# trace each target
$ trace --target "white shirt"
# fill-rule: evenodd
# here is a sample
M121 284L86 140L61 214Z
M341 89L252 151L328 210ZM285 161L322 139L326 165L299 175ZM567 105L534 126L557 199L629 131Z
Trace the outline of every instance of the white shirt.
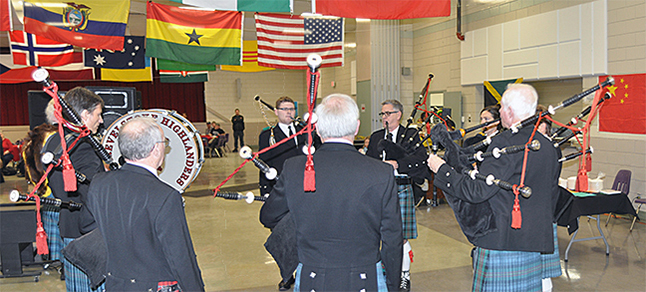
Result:
M132 161L127 161L128 164L130 164L144 168L153 174L157 177L159 178L157 171L157 170L148 165L145 164Z
M286 137L289 137L289 128L291 128L292 132L292 134L295 134L296 132L295 128L292 123L288 124L278 123L279 128L282 130ZM294 137L295 144L298 145L297 137Z

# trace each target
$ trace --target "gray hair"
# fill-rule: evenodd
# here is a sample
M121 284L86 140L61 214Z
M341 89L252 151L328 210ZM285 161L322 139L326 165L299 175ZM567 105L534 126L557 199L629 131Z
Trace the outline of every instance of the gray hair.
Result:
M137 161L148 157L151 153L156 143L163 142L165 138L161 132L160 128L155 120L149 117L143 117L130 120L123 125L120 131L118 139L118 143L120 151L123 157L129 160Z
M538 94L532 85L519 83L517 84L509 84L503 95L501 102L501 105L509 107L517 119L524 120L524 119L534 115L536 110L538 98Z
M356 102L349 96L344 94L335 93L327 96L322 101L316 108L316 112L318 116L317 129L322 139L333 138L338 138L350 136L354 136L358 126L359 112Z
M45 112L46 118L48 123L54 125L54 124L58 124L58 122L55 116L54 100L52 98L48 103L47 107L45 108Z
M382 106L388 104L392 105L394 108L396 110L402 113L402 117L403 115L403 110L404 110L403 106L400 101L392 99L388 100L386 100L381 103Z

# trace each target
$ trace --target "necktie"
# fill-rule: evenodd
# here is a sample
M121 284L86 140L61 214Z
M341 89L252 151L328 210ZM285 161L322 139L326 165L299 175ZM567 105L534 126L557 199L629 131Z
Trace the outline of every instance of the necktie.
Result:
M294 133L292 129L292 128L291 124L289 127L288 125L289 133L290 138Z

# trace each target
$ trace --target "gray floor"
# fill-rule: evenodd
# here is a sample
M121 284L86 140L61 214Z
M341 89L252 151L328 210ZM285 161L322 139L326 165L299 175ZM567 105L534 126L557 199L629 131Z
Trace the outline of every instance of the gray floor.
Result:
M207 291L277 291L278 269L270 256L264 249L263 244L269 233L258 221L259 201L250 204L240 201L231 201L212 197L212 190L233 172L243 162L236 154L227 153L225 158L206 158L200 174L185 193L187 218ZM563 254L570 238L565 228L559 227L558 234L563 276L553 279L554 291L646 291L646 225L638 223L633 231L629 232L630 218L613 218L607 227L601 225L610 246L610 254L606 257L604 243L601 239L574 243L569 253L569 262L563 262ZM414 261L412 265L412 291L468 291L471 286L471 272L469 252L472 247L462 234L449 207L444 203L437 207L420 207L417 212L419 237L411 241L414 253ZM64 282L60 281L56 269L50 268L43 272L38 283L32 277L0 279L0 291L64 291ZM228 190L251 190L257 194L258 170L249 162L222 187ZM7 182L0 185L0 203L8 202L7 195L12 188L26 191L28 187L21 178L7 177ZM598 235L595 221L581 218L579 237ZM39 266L26 268L26 271L42 270ZM604 224L608 215L601 215Z

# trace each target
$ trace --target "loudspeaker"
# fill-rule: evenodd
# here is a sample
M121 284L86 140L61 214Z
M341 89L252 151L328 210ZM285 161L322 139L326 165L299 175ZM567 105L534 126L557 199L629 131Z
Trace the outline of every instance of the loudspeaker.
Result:
M37 90L28 90L28 100L29 116L30 130L32 130L36 127L44 123L48 122L46 117L45 110L48 104L51 99L50 95L43 91ZM64 96L65 92L63 91L59 91L60 96Z
M90 86L85 87L99 96L103 99L105 104L103 114L103 124L99 131L100 132L104 129L108 128L112 123L122 116L132 111L141 109L141 92L138 92L135 87L107 87Z

